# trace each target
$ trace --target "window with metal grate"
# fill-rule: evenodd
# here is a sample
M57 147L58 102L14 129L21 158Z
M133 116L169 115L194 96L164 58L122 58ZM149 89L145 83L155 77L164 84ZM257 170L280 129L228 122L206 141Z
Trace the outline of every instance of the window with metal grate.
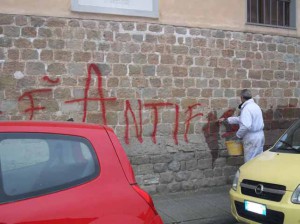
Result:
M288 28L296 28L296 0L247 0L247 23L249 24L269 26L275 27Z

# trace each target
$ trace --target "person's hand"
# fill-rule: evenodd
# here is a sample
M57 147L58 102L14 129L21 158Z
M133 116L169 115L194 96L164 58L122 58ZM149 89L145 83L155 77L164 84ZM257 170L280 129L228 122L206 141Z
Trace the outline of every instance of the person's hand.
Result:
M218 119L219 124L220 123L224 122L226 119L227 118L222 118L224 117Z
M235 135L231 138L231 140L236 141L240 141L243 140Z

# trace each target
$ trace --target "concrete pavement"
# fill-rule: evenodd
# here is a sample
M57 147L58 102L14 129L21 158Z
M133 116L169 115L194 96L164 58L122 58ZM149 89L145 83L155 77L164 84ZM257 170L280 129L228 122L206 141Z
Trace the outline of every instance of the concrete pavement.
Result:
M230 186L223 187L211 188L194 192L185 192L168 194L164 194L154 195L153 198L154 203L165 224L173 224L177 223L188 224L234 224L238 223L232 216L230 211L230 207L229 192Z

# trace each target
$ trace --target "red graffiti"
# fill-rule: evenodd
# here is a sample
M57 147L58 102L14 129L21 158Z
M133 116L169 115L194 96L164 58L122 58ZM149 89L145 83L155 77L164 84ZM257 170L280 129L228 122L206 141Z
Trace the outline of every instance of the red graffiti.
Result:
M239 128L239 126L237 125L229 125L229 124L225 122L223 123L226 129L226 132L220 136L223 138L229 138L235 135L235 133ZM227 118L233 116L235 111L234 109L230 109L226 111L220 118Z
M217 119L216 112L217 111L212 111L214 112L210 112L207 116L207 124L203 127L202 131L203 129L205 139L208 146L209 147L212 158L212 166L214 166L214 164L219 155L219 146L218 141L220 138L220 133L219 135L220 129L220 124Z
M178 137L177 139L179 121L179 106L175 104L175 105L172 103L166 103L160 102L162 103L151 103L145 104L143 105L147 108L148 107L153 109L154 113L154 117L153 126L154 126L152 134L152 139L155 144L156 144L156 138L158 119L158 108L161 107L175 106L175 125L173 133L173 137L176 145L177 143L178 145Z
M59 78L53 79L55 80L50 79L46 74L42 79L47 82L51 84L56 84L60 82L60 79Z
M126 100L126 107L124 113L125 120L126 124L125 135L125 143L128 144L129 144L129 124L128 111L130 111L135 126L136 136L139 141L140 142L142 143L143 142L142 133L142 104L141 100L138 100L139 108L139 128L137 123L135 114L134 114L130 103L129 100Z
M178 144L179 116L180 108L178 104L165 102L149 103L143 104L139 98L138 101L137 111L135 114L129 100L125 100L124 120L125 118L125 143L129 145L130 127L130 116L134 127L135 135L139 142L143 143L143 123L142 110L145 108L152 109L153 113L153 130L151 136L153 142L156 143L156 138L159 120L159 109L166 107L174 107L175 112L175 116L173 132L173 138L175 143ZM92 101L96 101L100 102L102 119L104 125L107 125L106 112L107 107L106 102L109 101L116 101L117 97L104 97L104 89L102 85L102 75L100 70L95 63L88 66L87 80L86 80L83 98L76 99L65 101L68 104L78 102L83 102L83 114L82 121L85 122L87 118L87 111L88 103ZM212 153L213 161L217 158L219 146L218 141L222 138L230 138L238 129L239 125L230 125L225 122L222 123L226 129L225 133L221 133L221 124L219 121L216 110L207 114L207 122L202 128L206 142ZM264 117L266 121L266 128L279 128L279 123L276 119L278 116L280 120L285 117L291 120L296 118L299 110L290 105L288 108L279 108L274 111L271 109L264 113ZM36 89L38 90L28 91L19 97L18 101L28 98L30 106L23 111L30 114L29 119L32 120L36 111L47 109L43 106L38 106L34 99L35 95L44 92L51 92L51 89ZM185 111L186 117L184 123L184 139L188 144L188 134L192 121L205 115L200 112L197 113L193 111L198 107L203 106L201 103L198 103L187 107L189 108ZM89 97L91 87L92 75L97 75L97 97ZM51 84L56 84L60 82L60 78L52 79L46 75L41 79ZM230 109L223 114L220 118L227 118L234 115L236 109ZM4 113L0 110L0 115Z
M84 93L84 97L85 98L66 101L64 102L68 104L71 103L84 101L84 106L83 111L84 113L82 121L84 122L86 121L87 111L88 102L91 101L99 101L101 105L102 115L102 120L104 125L108 124L107 123L106 116L106 107L105 102L108 101L116 101L116 99L115 97L107 98L104 97L102 83L102 76L101 72L97 66L98 65L92 64L88 66L88 76L86 82ZM92 74L92 70L95 72L98 80L98 92L99 98L89 98L88 95L91 83Z
M24 94L19 97L18 101L20 101L27 97L29 99L30 103L30 107L27 109L23 111L26 113L30 112L30 118L29 118L31 121L34 115L34 111L44 110L45 108L46 107L36 106L35 107L33 95L37 93L51 92L53 90L49 89L39 89L37 90L29 91L24 93Z
M194 115L192 113L194 108L198 106L203 106L199 103L193 105L188 107L187 111L184 113L188 113L188 117L186 121L185 122L185 127L186 125L184 136L185 141L188 143L188 139L187 135L189 130L191 120L197 117L199 117L203 116L203 113L198 113Z
M230 109L225 112L223 114L220 118L227 118L233 116L235 111L234 109Z
M217 118L216 113L217 112L210 112L207 116L207 122L206 126L203 127L203 130L205 134L210 136L210 142L213 142L218 140L218 138L216 134L217 133L219 132L220 125Z
M176 103L175 108L175 125L173 135L174 140L176 145L178 144L178 140L177 136L179 127L179 107Z

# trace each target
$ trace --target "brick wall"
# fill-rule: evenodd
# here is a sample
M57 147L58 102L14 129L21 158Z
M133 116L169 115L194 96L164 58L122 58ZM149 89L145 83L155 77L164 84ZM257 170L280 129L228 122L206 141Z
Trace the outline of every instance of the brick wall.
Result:
M66 120L73 117L75 121L106 124L115 130L133 164L137 179L141 186L152 193L181 191L228 184L237 169L243 162L243 158L228 156L224 146L224 141L235 133L236 127L226 127L216 122L218 118L239 112L235 109L239 103L238 93L243 88L251 88L256 101L264 111L265 121L266 144L271 145L274 141L291 122L299 117L300 40L296 38L247 33L140 23L55 18L1 14L0 22L0 120Z

